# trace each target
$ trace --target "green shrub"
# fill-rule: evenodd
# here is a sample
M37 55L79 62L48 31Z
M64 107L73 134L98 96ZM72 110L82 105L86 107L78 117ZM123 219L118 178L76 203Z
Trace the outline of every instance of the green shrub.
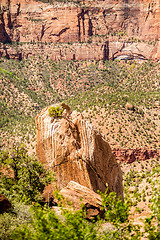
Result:
M151 216L145 219L145 231L148 235L148 239L151 240L156 240L160 239L160 195L159 186L159 182L158 180L157 185L155 181L154 189L151 190L154 192L152 197L151 200L152 203L151 208L152 212Z
M32 158L28 155L26 150L23 145L18 145L20 146L16 146L9 151L2 151L0 154L0 168L8 170L8 172L12 172L14 174L4 174L4 171L0 172L0 193L3 194L12 201L23 201L28 203L31 202L41 200L41 194L44 190L45 186L49 184L53 178L49 172L45 170L42 164L37 160Z
M26 240L31 239L37 240L41 239L45 240L49 239L70 240L77 240L84 239L93 240L97 239L96 234L95 224L87 222L87 221L84 216L84 211L79 211L73 212L66 210L62 210L62 212L63 218L59 218L55 213L53 210L40 207L39 205L36 205L33 209L34 214L32 216L32 229L31 227L25 224L22 228L22 226L17 228L15 232L13 234L11 239L17 239L21 240L22 239Z
M135 240L133 239L139 240L140 232L137 226L133 226L128 220L128 209L127 205L121 199L116 197L115 193L106 194L102 194L103 204L104 208L108 210L107 211L105 216L105 220L98 220L96 224L93 220L93 222L86 221L86 210L84 207L80 210L74 212L61 207L61 216L57 216L53 210L44 208L36 204L33 208L32 219L31 223L32 227L28 223L20 226L13 232L11 239L27 240L28 239L35 240L44 239L75 240L105 240L124 239L128 240L130 239ZM111 222L110 227L103 229L103 225L104 221Z
M11 239L11 236L13 232L14 232L17 227L23 224L29 224L31 220L30 206L19 203L20 204L15 204L14 208L9 211L2 214L0 214L0 239L3 240L7 240Z
M49 106L48 113L49 111L49 116L54 118L58 118L58 117L62 116L63 110L61 106L51 106L50 108Z
M129 208L128 203L123 202L122 198L121 196L117 197L115 192L112 192L108 194L108 188L105 193L101 193L102 199L102 206L105 211L105 219L110 222L117 223L115 222L122 223L128 220L129 212Z

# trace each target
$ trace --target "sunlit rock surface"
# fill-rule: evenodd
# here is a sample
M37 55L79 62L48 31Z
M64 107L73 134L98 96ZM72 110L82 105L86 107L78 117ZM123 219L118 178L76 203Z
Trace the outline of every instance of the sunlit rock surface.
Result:
M71 113L68 117L61 117L53 120L49 115L47 106L36 118L37 134L37 158L43 163L45 167L53 170L55 174L56 183L60 190L67 185L72 180L96 192L98 190L104 192L106 188L106 182L110 191L115 191L119 195L123 195L122 178L122 172L113 154L109 145L104 138L89 122L84 119L83 115L75 111Z

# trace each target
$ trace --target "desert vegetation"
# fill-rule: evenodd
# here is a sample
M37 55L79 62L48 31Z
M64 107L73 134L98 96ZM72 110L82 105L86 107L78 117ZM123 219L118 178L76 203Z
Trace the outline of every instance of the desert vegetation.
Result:
M28 239L39 240L57 239L62 240L160 240L160 87L159 34L159 8L158 1L141 1L137 4L133 1L122 1L86 0L52 0L16 1L3 0L0 4L0 148L0 205L0 240ZM61 187L64 167L65 187L61 191L66 187L66 175L73 177L72 169L76 164L89 182L89 187L94 181L96 189L102 184L105 192L98 191L99 196L93 191L100 203L95 206L91 204L82 204L78 212L75 206L61 195L53 169L59 169ZM85 117L102 135L95 130L94 135L98 135L92 140L91 134L81 134L81 122ZM104 147L109 161L107 165L111 170L111 176L101 163L101 156L104 164ZM104 145L98 139L106 139L119 160L115 161L108 144ZM42 159L43 165L36 159L36 153L39 160L44 157L46 148L49 161ZM70 107L84 115L77 114L78 120L74 118L76 114L71 115ZM84 132L94 133L86 122ZM46 107L45 114L40 118L35 117ZM94 165L88 163L88 154L91 160L97 160ZM81 177L75 168L77 183ZM123 189L118 189L122 179L121 172L123 179ZM100 173L110 178L103 181ZM87 150L82 149L83 140ZM109 181L113 177L114 187ZM94 208L93 215L87 216ZM82 61L77 59L93 59ZM87 148L87 144L91 144L91 148ZM37 133L37 147L36 144L36 131ZM80 197L80 203L84 202ZM65 126L65 132L63 127L62 122ZM116 192L111 192L114 188Z
M20 61L10 60L1 58L0 63L1 109L1 117L0 121L1 135L0 177L0 194L5 194L12 203L12 209L5 213L0 215L0 239L7 239L114 239L159 239L160 206L159 201L159 158L155 158L141 162L133 162L132 164L122 163L124 190L124 203L121 199L117 200L114 193L102 194L103 203L101 207L107 210L103 219L90 221L86 220L86 211L83 207L77 213L63 207L60 218L47 206L42 207L41 193L45 187L53 178L33 156L35 151L35 136L36 132L34 118L44 107L65 101L74 110L80 111L105 137L113 148L140 148L159 149L160 101L159 81L160 71L159 63L148 61L141 62L129 61L107 61L103 62L89 61L64 61L56 62L36 57ZM52 118L57 110L59 117L62 113L62 109L51 109ZM25 142L25 147L16 144L20 142ZM30 151L28 156L26 148Z
M54 118L58 118L58 117L62 116L63 110L61 106L55 106L57 105L49 107L48 112L49 112L49 116Z
M72 110L77 110L84 113L87 118L103 133L113 147L132 148L140 147L159 148L159 125L160 121L159 114L159 103L160 99L159 88L159 84L160 64L149 61L140 62L130 61L126 62L112 61L101 62L91 61L87 62L65 61L55 62L51 60L45 60L41 58L32 58L20 61L1 59L0 63L1 85L1 134L3 139L10 134L10 140L15 138L27 139L26 145L30 140L33 144L35 133L34 118L45 106L54 104L63 101L67 102L71 106ZM126 108L127 104L131 105L132 109Z

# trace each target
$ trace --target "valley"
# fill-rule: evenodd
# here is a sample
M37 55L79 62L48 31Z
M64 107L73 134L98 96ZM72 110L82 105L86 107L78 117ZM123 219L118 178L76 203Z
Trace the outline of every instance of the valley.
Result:
M160 124L160 7L159 0L98 0L94 1L84 0L0 0L0 149L0 239L5 240L21 239L32 240L47 239L74 240L81 239L104 240L112 239L141 240L157 240L160 236L159 228L160 224Z

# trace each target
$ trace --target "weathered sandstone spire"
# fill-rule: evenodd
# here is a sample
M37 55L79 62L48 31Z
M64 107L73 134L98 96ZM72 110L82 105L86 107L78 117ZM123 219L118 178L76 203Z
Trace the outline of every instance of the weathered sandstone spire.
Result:
M122 178L121 170L113 154L109 145L104 138L88 121L84 119L83 115L75 111L68 116L64 116L54 119L49 116L48 107L47 107L36 117L37 135L37 158L48 168L52 168L55 174L57 186L61 189L67 185L72 180L96 192L98 190L104 192L106 188L106 182L110 191L115 191L119 195L123 195Z

